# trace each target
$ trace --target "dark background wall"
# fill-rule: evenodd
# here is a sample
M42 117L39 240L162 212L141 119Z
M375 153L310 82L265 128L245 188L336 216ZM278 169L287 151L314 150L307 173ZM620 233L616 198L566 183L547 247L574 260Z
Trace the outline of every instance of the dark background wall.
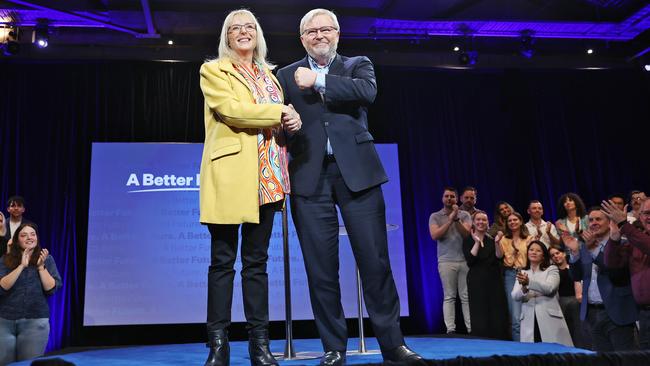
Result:
M404 319L403 326L407 334L435 333L442 330L442 294L437 271L435 243L429 237L427 224L430 213L439 209L443 185L478 187L478 206L491 214L496 200L507 200L523 213L529 199L540 199L545 205L547 218L554 218L557 197L568 190L580 193L588 205L596 204L608 194L635 189L650 190L647 152L650 133L650 76L637 69L597 70L538 69L500 69L460 70L382 66L377 69L379 95L370 110L370 129L376 141L399 144L407 268L411 319ZM203 341L203 325L82 328L82 322L91 142L132 142L203 142L203 100L198 84L198 63L125 62L37 62L0 60L0 154L0 200L4 203L9 196L17 193L27 198L27 216L39 224L42 244L51 251L64 278L64 288L51 299L52 331L50 349L74 345ZM297 322L295 336L315 336L311 322ZM281 338L284 330L281 323L272 326L272 337ZM244 337L243 327L233 328L234 337Z

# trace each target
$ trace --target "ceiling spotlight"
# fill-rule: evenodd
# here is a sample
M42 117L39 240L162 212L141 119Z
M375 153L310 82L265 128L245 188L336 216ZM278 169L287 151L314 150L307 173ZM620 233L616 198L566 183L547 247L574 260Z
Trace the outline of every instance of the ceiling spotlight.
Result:
M590 55L594 53L594 50L592 48L588 48L590 49L587 49L586 53Z
M645 64L644 66L644 70L650 72L650 64Z
M526 31L522 31L520 39L520 46L519 53L526 58L532 58L534 55L534 48L535 40L532 36L532 32L527 30Z
M32 43L36 44L40 48L44 48L48 47L49 43L49 38L50 30L46 21L39 21L34 28L32 36Z
M171 39L169 40L168 40L167 44L170 45L174 45L174 41Z
M456 45L456 46L453 47L453 51L455 52L459 52L460 51L460 47Z

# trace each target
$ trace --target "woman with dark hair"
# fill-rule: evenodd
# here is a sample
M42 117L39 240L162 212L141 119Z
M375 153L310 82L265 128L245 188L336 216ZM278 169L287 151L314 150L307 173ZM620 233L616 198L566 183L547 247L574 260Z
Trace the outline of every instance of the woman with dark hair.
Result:
M529 233L524 223L523 218L520 213L514 212L507 216L505 236L500 230L495 238L495 242L498 243L503 253L504 281L505 291L507 295L511 292L515 284L517 271L527 265L526 250L529 243L534 238ZM519 322L521 307L521 303L513 300L508 296L508 307L511 315L512 337L514 341L519 341L520 330L519 326Z
M556 227L561 237L565 235L570 235L576 238L579 238L583 230L588 228L588 222L585 205L582 199L576 193L565 193L559 198L557 206L558 214L558 218L556 222Z
M493 237L496 237L497 233L500 231L504 232L506 228L506 221L508 216L514 212L513 207L508 203L504 201L500 201L495 205L494 216L494 221L492 225L488 231L488 234Z
M37 227L32 223L24 223L18 227L12 238L12 250L5 255L0 262L0 365L33 358L43 355L49 337L49 307L46 299L61 287L61 279L54 260L49 254L47 249L42 249L38 242Z
M463 250L469 269L467 277L467 283L472 330L471 334L476 336L507 340L511 339L507 308L507 298L501 274L500 264L503 254L500 247L496 245L493 238L487 234L488 224L488 218L485 212L478 210L474 214L471 235L465 238L463 244Z
M579 316L580 308L580 303L582 300L582 283L579 281L574 281L570 273L569 264L566 257L566 254L563 248L559 246L551 245L548 250L552 263L556 265L559 269L560 281L558 292L559 299L558 300L575 346L580 348L591 349L591 343L588 336L586 336L582 330L582 323Z
M527 247L527 254L528 262L524 270L517 273L517 281L511 293L512 298L516 301L522 302L521 325L521 334L520 338L522 342L537 342L558 343L568 346L573 346L570 334L557 298L557 293L560 283L560 277L558 269L555 265L550 264L550 254L543 242L534 239Z

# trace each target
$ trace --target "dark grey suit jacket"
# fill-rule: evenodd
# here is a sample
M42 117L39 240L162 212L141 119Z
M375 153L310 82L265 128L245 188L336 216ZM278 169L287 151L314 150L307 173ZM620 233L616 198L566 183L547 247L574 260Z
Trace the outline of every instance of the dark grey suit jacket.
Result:
M570 266L570 272L575 282L583 280L583 296L580 308L580 317L582 321L586 319L588 304L588 292L591 282L592 268L592 264L596 264L599 267L597 279L598 288L605 306L605 310L613 322L618 325L627 325L635 322L638 318L638 309L633 297L630 282L630 277L628 268L611 269L606 266L604 260L604 253L600 252L594 260L588 249L581 243L580 254L580 260Z
M326 93L322 96L312 88L300 90L294 82L294 73L299 66L310 68L307 57L278 71L277 77L284 91L285 104L291 103L300 115L303 123L302 129L287 139L290 158L289 166L292 194L308 196L314 193L326 153L326 145L328 136L339 168L346 184L349 189L356 192L385 183L388 179L374 146L372 135L368 132L367 108L375 99L377 91L373 65L367 57L348 57L337 55L330 66L326 79Z

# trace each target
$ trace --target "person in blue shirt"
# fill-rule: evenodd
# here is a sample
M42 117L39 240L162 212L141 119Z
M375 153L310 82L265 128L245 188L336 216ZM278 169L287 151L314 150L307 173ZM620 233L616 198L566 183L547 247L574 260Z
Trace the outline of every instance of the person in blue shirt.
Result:
M37 227L32 223L24 223L15 232L12 238L12 249L0 259L0 365L33 358L43 355L49 337L49 306L46 298L51 295L61 287L62 281L54 261L47 250L40 247L38 240Z

